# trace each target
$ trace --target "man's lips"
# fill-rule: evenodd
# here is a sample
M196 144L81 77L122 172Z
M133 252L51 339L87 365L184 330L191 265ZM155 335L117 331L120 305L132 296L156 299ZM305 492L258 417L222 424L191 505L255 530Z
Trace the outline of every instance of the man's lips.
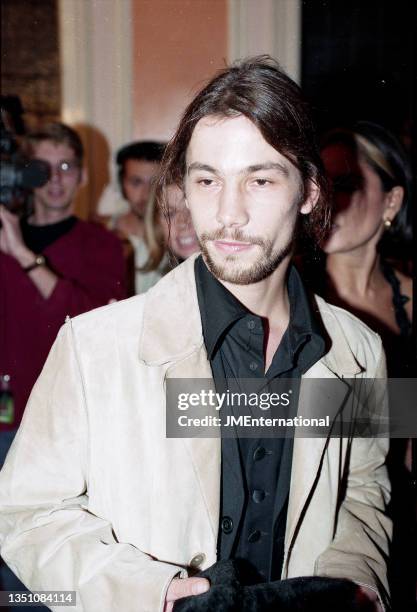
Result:
M48 190L48 193L49 197L56 198L62 197L64 195L64 191L62 190Z
M253 244L249 243L233 241L219 240L214 241L214 246L219 250L230 253L231 252L238 252L248 250L253 247Z

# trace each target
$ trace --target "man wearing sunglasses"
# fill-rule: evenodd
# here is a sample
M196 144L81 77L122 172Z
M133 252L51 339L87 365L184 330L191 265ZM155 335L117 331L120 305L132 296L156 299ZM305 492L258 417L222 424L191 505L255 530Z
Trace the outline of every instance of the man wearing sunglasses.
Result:
M68 315L73 316L124 297L124 266L121 245L113 235L98 225L82 221L74 215L75 198L80 187L86 181L86 173L83 167L83 147L77 132L65 125L57 123L48 125L39 132L28 135L24 145L30 158L40 159L50 165L50 178L46 184L33 190L33 205L29 215L21 218L0 205L0 274L3 281L3 298L0 302L0 319L4 322L0 329L0 342L2 349L0 359L0 374L12 397L12 402L5 414L0 413L3 455L21 419L30 391L41 369L59 328ZM0 456L0 466L4 458Z

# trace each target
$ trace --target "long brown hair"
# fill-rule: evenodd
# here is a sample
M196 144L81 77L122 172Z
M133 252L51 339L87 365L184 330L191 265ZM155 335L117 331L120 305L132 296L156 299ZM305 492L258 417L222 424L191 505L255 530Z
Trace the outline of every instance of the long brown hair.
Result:
M302 222L306 231L316 242L320 241L327 228L329 221L329 206L327 194L327 183L316 143L314 130L307 106L300 89L280 68L277 62L268 56L259 56L239 62L219 72L202 90L186 108L175 134L168 144L163 157L161 169L156 188L156 197L162 209L166 210L165 193L167 185L174 183L182 189L185 170L185 156L194 129L199 120L208 115L223 117L243 115L250 119L260 131L267 142L297 167L301 174L303 185L303 199L305 199L309 181L314 182L320 189L320 198L310 215L302 215Z
M163 231L161 225L162 220L160 215L164 214L160 209L156 197L156 190L154 185L151 191L147 205L144 220L144 237L149 253L148 258L144 265L140 269L140 271L147 272L158 269L167 251L167 246L164 239Z

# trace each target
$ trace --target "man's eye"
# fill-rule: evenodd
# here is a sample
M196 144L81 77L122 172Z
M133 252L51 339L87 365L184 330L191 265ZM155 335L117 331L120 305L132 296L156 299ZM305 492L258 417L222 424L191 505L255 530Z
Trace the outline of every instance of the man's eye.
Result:
M254 180L257 186L264 186L271 183L271 181L267 179L263 179L259 178Z
M65 174L69 174L73 172L77 169L78 166L76 162L61 161L58 165L59 170Z
M213 180L211 179L205 178L207 179L202 179L198 180L198 184L200 184L204 186L211 186L213 184Z

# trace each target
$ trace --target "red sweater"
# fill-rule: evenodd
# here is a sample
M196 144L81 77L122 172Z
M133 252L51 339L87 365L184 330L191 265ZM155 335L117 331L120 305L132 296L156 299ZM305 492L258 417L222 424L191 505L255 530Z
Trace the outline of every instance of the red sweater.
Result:
M0 253L0 374L10 374L10 387L13 394L15 418L13 425L0 423L1 431L19 426L27 400L59 329L64 322L67 315L71 317L108 303L112 298L118 300L125 297L125 268L121 243L115 236L100 226L78 220L74 227L42 251L51 267L58 274L59 279L49 299L43 298L32 281L13 257Z

